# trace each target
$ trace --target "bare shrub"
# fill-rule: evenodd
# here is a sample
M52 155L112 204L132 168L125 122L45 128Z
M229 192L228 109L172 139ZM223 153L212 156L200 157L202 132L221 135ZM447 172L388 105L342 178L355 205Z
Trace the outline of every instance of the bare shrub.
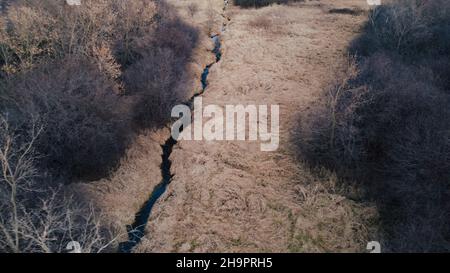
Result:
M351 80L349 85L340 84L338 88L331 88L332 92L327 93L327 104L316 108L310 121L303 120L299 147L304 157L314 165L323 165L337 171L343 180L362 181L358 185L366 190L368 197L377 202L383 222L383 228L386 234L386 250L397 251L441 251L448 250L448 213L450 209L447 192L450 184L440 179L449 175L450 163L450 142L448 137L450 114L447 106L450 101L450 96L432 84L433 79L427 71L398 63L382 55L375 55L364 62L357 77Z
M116 86L95 67L86 61L68 58L61 63L52 63L27 73L21 74L14 78L8 83L9 97L14 104L5 106L14 114L17 124L26 124L30 116L40 116L47 126L36 143L36 149L42 154L46 156L40 160L42 166L46 169L54 170L58 175L66 175L78 177L93 178L103 175L117 162L126 142L125 132L130 119L125 100L117 95Z
M442 14L440 10L447 10L450 5L444 1L398 1L374 11L365 32L352 46L364 55L358 58L356 74L351 67L324 96L327 102L314 109L310 119L303 119L298 148L308 162L336 170L343 181L359 181L358 186L363 188L369 198L377 203L380 213L386 251L448 251L450 247L449 234L450 205L449 182L442 178L450 176L450 111L448 107L450 100L447 77L438 67L447 67L436 60L448 60L450 51L440 46L448 43L448 36L437 37L435 33L450 29L449 14Z
M112 53L111 49L106 45L102 45L98 47L94 46L92 50L94 56L96 60L96 63L100 71L107 75L107 77L115 81L119 81L122 75L121 66L117 62Z
M49 44L48 39L54 35L50 25L55 23L50 16L45 13L36 10L26 6L12 7L7 11L8 17L2 20L1 32L2 41L1 45L2 59L4 66L3 70L11 73L15 72L18 68L16 64L20 62L20 67L27 68L31 67L35 60L35 56L39 56L55 54L53 46L49 46L45 48L41 47L42 44Z
M65 5L65 1L43 0L16 0L0 16L0 112L8 116L18 142L18 153L22 152L22 143L31 137L33 149L40 155L39 160L29 159L30 179L20 179L26 189L20 187L21 195L14 203L8 202L16 188L11 187L5 175L0 192L0 251L11 252L46 252L61 251L69 239L79 240L85 251L101 251L105 249L103 231L96 213L91 206L81 205L56 186L76 180L90 181L104 177L117 165L131 137L143 126L152 128L163 125L170 117L170 108L174 104L185 100L190 91L185 85L190 86L187 67L197 40L197 31L182 22L172 8L163 1L145 0L85 0L80 7ZM29 135L35 116L39 118L45 126L38 136ZM44 184L34 187L35 182L52 181L50 185Z
M420 56L427 54L441 54L448 50L450 43L450 37L448 33L448 26L450 18L450 5L446 0L418 1L396 0L389 4L380 6L372 11L369 16L369 20L364 32L359 39L354 40L352 51L356 51L360 54L365 56L380 50L386 50L411 57Z
M76 241L80 243L83 252L93 252L110 251L115 242L113 234L108 232L101 226L99 213L88 205L83 205L61 191L44 182L49 178L41 177L34 165L38 158L34 150L34 146L43 128L35 122L30 130L25 134L11 127L5 118L1 115L0 123L0 252L12 252L16 253L23 252L62 252L66 250L66 245L71 241Z
M144 56L153 49L161 48L162 49L168 48L173 51L175 55L182 65L185 65L187 60L189 59L198 39L198 34L196 30L190 27L182 22L178 19L171 19L169 20L163 20L161 24L156 28L154 32L154 36L149 44L152 47L145 47L145 44L141 45L141 47L138 47L139 52Z
M132 47L143 37L151 33L157 8L153 0L138 0L134 1L114 0L83 1L81 6L68 6L62 1L41 0L31 1L18 1L9 7L0 28L2 40L0 44L4 69L10 72L29 68L44 58L62 58L70 54L79 54L91 57L95 56L94 51L99 48L104 47L111 48L119 64L126 64L133 60L135 53Z
M128 66L124 72L123 79L125 87L136 102L135 108L133 112L134 119L140 124L146 126L161 126L170 119L171 108L176 104L187 100L190 95L190 90L186 90L186 86L190 86L191 79L188 79L189 74L186 67L189 61L193 49L198 39L197 32L180 21L172 18L173 14L169 11L165 11L166 17L154 32L154 37L158 37L136 48L140 54L140 58L132 64Z
M197 40L197 32L179 20L177 15L168 5L150 0L139 0L133 1L117 0L83 1L82 6L68 6L62 1L58 2L49 0L23 1L19 0L10 7L5 15L0 26L0 60L4 73L0 89L5 100L0 103L1 109L13 112L16 124L25 124L29 115L41 116L48 125L39 139L37 148L40 153L47 156L41 161L44 168L55 171L58 175L88 179L95 179L103 176L115 166L126 146L131 129L137 125L149 127L161 126L170 116L170 108L174 103L184 100L188 91L181 85L186 83L187 63Z
M155 124L162 125L170 119L170 115L171 109L174 105L183 101L182 91L176 86L177 80L182 79L183 75L182 67L172 50L166 48L150 52L140 60L128 68L124 76L127 88L133 91L133 95L138 97L138 102L135 111L135 118L140 122L146 124Z

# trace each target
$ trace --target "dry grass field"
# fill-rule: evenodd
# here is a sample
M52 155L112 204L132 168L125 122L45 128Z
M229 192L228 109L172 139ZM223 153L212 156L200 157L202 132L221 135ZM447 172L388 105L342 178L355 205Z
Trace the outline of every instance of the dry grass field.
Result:
M357 1L314 1L307 3L298 3L287 6L280 5L248 10L230 6L225 15L231 19L223 36L223 56L221 61L213 67L209 79L210 85L203 96L203 104L245 104L279 104L281 108L280 150L271 153L261 152L258 143L234 142L181 141L176 147L171 157L174 176L168 190L155 207L147 227L147 234L136 250L140 252L171 252L175 251L210 252L218 251L231 252L345 252L364 251L367 241L378 237L373 223L377 221L377 210L370 204L350 200L339 187L334 173L325 171L317 173L296 160L290 141L298 116L307 113L306 109L319 95L322 88L332 80L334 70L345 61L347 45L356 34L365 17L329 13L330 9L344 7L360 7Z
M392 0L375 9L362 0L235 0L85 0L80 7L51 0L0 0L0 193L0 252L63 252L67 241L79 240L86 252L367 252L368 241L380 241L385 252L433 252L450 250L448 225L450 152L448 120L450 56L450 7L445 0L414 1ZM261 151L261 141L171 141L171 110L175 105L191 101L201 97L204 105L280 105L279 149L269 152ZM129 250L123 246L138 238Z

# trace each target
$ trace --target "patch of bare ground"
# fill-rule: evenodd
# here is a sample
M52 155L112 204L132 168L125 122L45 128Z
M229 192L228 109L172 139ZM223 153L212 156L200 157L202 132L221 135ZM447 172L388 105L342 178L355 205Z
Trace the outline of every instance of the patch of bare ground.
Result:
M302 4L276 5L259 9L240 9L232 6L226 15L232 19L222 37L223 49L223 59L211 69L208 88L203 97L203 105L250 104L280 104L280 148L275 152L261 152L259 143L216 141L180 141L171 155L173 179L166 192L155 205L146 230L146 235L135 252L309 252L355 252L364 250L367 242L377 235L373 224L377 219L377 212L373 204L361 203L348 199L350 189L337 186L335 174L324 171L313 171L296 160L290 139L299 117L319 95L320 91L333 79L333 72L345 59L346 46L357 33L366 17L359 15L351 16L328 12L328 8L356 7L361 1L312 1Z

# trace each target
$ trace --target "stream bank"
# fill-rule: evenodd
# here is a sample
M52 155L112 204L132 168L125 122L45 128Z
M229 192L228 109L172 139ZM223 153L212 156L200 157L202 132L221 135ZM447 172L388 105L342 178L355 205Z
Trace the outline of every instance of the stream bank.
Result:
M128 253L132 251L135 246L139 244L145 233L146 226L154 206L161 196L165 193L168 186L172 181L174 175L171 171L172 162L171 162L170 157L174 147L178 142L170 135L163 145L161 145L162 151L162 162L160 167L161 171L162 180L153 190L149 198L142 207L136 214L134 224L127 226L128 240L119 244L119 252L124 253ZM209 64L204 68L200 79L202 90L191 97L191 98L186 104L192 107L192 103L195 98L202 95L206 90L208 86L208 76L213 65L221 61L222 55L222 47L220 34L215 34L210 37L214 45L212 52L215 57L215 61ZM228 0L224 0L224 5L223 12L225 12L228 4ZM222 24L222 33L226 30L227 21Z

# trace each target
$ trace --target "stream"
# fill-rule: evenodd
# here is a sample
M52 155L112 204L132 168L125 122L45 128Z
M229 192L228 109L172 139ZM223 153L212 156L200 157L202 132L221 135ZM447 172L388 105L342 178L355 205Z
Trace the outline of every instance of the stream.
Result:
M145 229L154 205L165 192L168 186L171 182L174 175L171 172L171 167L172 163L170 159L170 156L177 141L170 136L161 147L163 152L162 157L162 162L160 168L161 170L162 180L153 190L149 198L142 207L136 214L134 224L127 226L128 240L119 244L119 252L124 253L130 253L136 245L138 245L145 234ZM192 105L194 98L203 94L206 90L208 86L208 79L210 68L221 60L222 56L222 48L220 34L216 34L210 37L214 43L214 48L212 52L215 56L215 61L205 67L201 75L202 91L196 94L188 101L187 105ZM228 4L228 0L224 0L224 12ZM225 32L226 24L225 22L222 27L222 32Z

